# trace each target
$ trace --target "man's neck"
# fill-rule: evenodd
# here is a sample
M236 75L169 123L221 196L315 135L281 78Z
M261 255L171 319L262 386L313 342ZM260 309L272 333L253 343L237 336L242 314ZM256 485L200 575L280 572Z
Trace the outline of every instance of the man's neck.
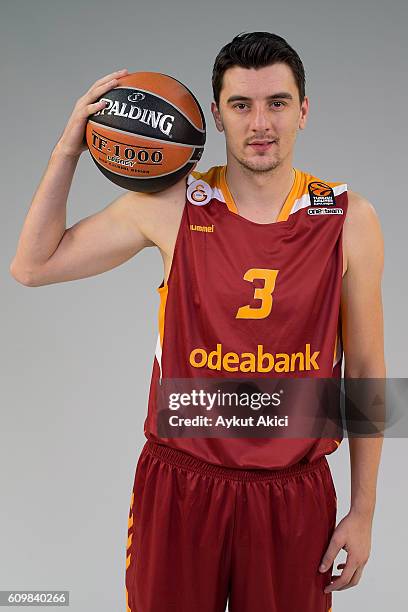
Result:
M253 214L258 215L265 215L277 217L293 185L295 174L292 164L292 160L290 159L272 171L263 173L256 173L246 169L237 162L232 161L227 161L226 172L226 181L239 213L244 216Z

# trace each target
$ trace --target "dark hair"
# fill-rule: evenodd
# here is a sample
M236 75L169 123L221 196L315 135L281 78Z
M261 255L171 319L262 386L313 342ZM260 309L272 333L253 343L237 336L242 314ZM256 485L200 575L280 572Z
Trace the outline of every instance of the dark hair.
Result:
M288 65L291 69L298 88L300 103L305 98L305 74L303 64L297 52L281 37L275 34L266 32L239 33L233 40L222 48L215 59L212 76L212 84L214 99L218 107L224 72L233 66L239 66L247 68L260 68L280 62Z

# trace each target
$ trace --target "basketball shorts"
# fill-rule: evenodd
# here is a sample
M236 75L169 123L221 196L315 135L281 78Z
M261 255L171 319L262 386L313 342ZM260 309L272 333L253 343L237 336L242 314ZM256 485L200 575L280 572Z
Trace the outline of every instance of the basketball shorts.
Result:
M173 448L147 441L138 460L130 508L126 566L126 588L127 612L226 612L322 612L330 612L332 593L324 594L324 587L330 583L332 567L322 574L318 569L335 527L336 515L336 494L329 466L325 456L312 463L300 463L280 470L249 470L229 468L208 463Z

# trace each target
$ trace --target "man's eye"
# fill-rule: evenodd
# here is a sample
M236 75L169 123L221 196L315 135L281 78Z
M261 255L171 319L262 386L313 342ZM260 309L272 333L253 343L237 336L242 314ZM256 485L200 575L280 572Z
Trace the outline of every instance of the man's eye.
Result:
M285 103L280 101L274 101L271 103L273 107L274 106L275 109L282 109L285 105ZM247 107L247 104L243 103L238 103L234 105L233 104L233 108L237 108L238 110L242 110Z

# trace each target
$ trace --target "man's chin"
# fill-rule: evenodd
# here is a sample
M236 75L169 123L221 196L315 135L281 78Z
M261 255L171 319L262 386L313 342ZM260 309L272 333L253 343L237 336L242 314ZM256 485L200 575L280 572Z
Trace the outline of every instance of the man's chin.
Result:
M243 158L239 159L240 164L248 170L253 172L257 172L262 173L271 171L277 168L280 164L280 160L264 158L263 158L258 155L256 159L252 158Z

